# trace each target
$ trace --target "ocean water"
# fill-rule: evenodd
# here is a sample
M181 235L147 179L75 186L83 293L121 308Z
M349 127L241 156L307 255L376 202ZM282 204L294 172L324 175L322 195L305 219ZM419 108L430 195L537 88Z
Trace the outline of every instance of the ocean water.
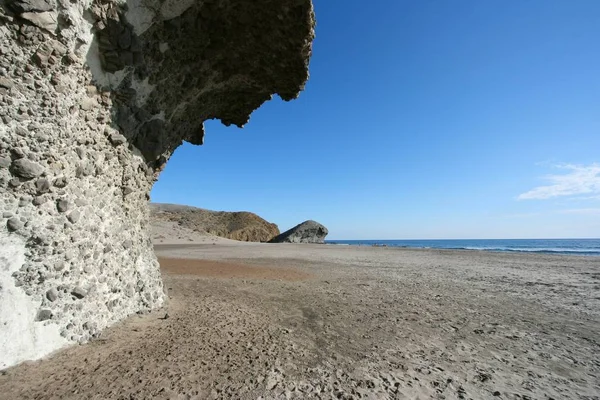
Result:
M550 253L580 255L595 256L600 256L600 239L474 239L470 240L456 239L449 239L447 240L326 240L327 244L377 246L420 248L456 249L494 251L499 252L517 252Z

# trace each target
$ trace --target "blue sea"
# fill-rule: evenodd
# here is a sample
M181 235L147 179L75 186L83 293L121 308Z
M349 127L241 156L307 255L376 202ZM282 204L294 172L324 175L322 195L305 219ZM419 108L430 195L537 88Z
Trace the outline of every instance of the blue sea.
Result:
M600 256L600 239L488 239L458 240L450 239L448 240L326 240L327 244L370 246L381 246L415 248L458 249L471 250L479 250L501 252L517 252L538 253L561 254Z

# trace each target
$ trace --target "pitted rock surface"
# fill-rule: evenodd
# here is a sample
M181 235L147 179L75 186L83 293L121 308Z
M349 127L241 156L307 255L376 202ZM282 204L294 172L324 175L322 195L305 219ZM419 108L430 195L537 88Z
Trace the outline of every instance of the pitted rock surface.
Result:
M149 190L175 148L185 141L201 145L204 135L203 121L218 118L225 124L245 125L252 111L276 94L286 101L295 98L304 87L315 29L311 0L195 0L131 0L127 1L1 0L0 15L0 207L4 223L0 229L0 368L42 356L71 342L85 342L111 324L131 314L163 306L165 299L160 274L149 236Z

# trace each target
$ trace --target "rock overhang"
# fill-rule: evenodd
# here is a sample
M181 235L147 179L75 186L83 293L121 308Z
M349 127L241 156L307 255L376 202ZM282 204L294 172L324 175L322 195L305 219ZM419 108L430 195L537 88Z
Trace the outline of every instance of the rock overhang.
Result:
M170 1L152 1L148 0L92 6L98 53L103 71L120 75L119 84L114 89L116 122L123 133L154 167L159 168L178 145L185 141L195 144L202 144L204 134L203 122L210 119L220 119L224 125L244 126L253 111L275 94L288 101L297 97L308 78L308 65L314 33L314 14L311 2L306 0L280 1L273 0L243 1L238 0Z
M7 266L0 274L0 312L10 306L23 311L0 324L0 369L26 359L38 358L68 343L83 342L99 334L104 328L134 312L145 312L163 305L165 299L157 261L148 234L148 195L154 181L175 148L185 141L202 144L205 119L219 119L226 125L244 126L253 110L277 93L284 101L296 98L308 78L308 65L314 33L314 14L310 0L258 0L250 2L235 0L140 0L118 1L12 0L0 2L0 119L0 205L3 224L0 230L0 260Z

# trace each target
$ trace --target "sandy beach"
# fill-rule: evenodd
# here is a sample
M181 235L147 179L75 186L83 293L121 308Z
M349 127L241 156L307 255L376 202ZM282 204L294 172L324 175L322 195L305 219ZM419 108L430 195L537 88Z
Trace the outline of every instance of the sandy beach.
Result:
M600 258L550 255L360 247L325 245L272 245L214 239L199 243L155 244L170 302L164 309L145 315L136 315L111 328L91 343L68 348L40 361L27 362L0 374L0 398L136 399L147 398L181 399L228 398L255 399L302 398L383 399L600 399Z

